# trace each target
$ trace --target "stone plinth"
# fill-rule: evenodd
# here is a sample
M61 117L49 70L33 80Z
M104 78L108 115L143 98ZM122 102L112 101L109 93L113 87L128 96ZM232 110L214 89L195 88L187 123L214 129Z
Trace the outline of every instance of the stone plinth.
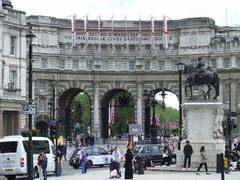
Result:
M181 150L178 154L178 161L177 166L183 166L183 150L186 140L188 139L193 148L194 152L192 156L192 167L198 167L200 160L200 147L205 145L205 149L208 160L208 167L216 167L216 155L220 153L224 153L224 148L225 144L223 140L223 132L222 128L223 114L224 114L223 109L224 107L222 103L216 102L193 102L189 103L185 103L182 105L183 113L183 126L182 130L183 140L181 144Z

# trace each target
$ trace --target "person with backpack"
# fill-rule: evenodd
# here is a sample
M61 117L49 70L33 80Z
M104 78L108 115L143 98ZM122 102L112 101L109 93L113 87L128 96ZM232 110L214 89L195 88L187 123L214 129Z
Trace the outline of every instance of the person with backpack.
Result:
M87 160L87 154L84 149L82 150L81 150L79 159L80 159L81 168L82 170L82 174L86 173L87 171L87 164L86 166Z
M39 176L40 180L47 180L47 160L48 162L46 155L42 152L41 152L38 157L39 174Z

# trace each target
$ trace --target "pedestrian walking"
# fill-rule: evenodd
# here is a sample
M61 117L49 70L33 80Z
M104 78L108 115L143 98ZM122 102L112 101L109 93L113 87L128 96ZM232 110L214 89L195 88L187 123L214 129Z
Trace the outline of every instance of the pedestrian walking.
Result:
M125 171L125 179L133 179L133 167L132 169L133 164L132 166L133 155L130 148L128 150L127 148L127 153L125 155L125 165L124 163Z
M39 176L40 180L47 180L47 159L46 155L42 152L41 152L38 157L38 164L37 162L39 171Z
M190 142L188 139L186 142L186 146L185 144L183 151L184 155L184 161L183 170L187 169L186 168L187 162L188 160L188 170L190 170L191 164L191 157L193 153L193 149L191 145L190 146Z
M81 151L79 159L80 157L80 161L82 173L83 174L87 172L87 164L86 166L87 160L87 154L84 149L82 150Z
M207 175L211 174L209 173L208 172L207 160L205 152L205 147L203 146L201 146L200 151L200 155L201 157L199 167L198 166L197 173L195 174L200 175L199 172L203 165L205 166L205 170Z

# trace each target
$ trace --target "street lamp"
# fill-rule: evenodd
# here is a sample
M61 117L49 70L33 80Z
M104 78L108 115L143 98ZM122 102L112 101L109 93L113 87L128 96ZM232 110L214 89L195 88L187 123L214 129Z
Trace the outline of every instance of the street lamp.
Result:
M32 28L30 25L29 30L29 32L26 36L29 46L29 57L28 72L29 70L28 85L29 87L28 94L29 92L28 96L29 104L31 107L32 103L32 51L33 47L32 44L33 38L37 37L32 33ZM30 132L28 145L27 158L27 168L28 178L29 180L33 180L33 160L32 143L32 132L31 134ZM31 132L32 130L32 115L31 112L28 116L28 121L29 131Z
M155 91L152 91L144 90L144 94L143 95L147 97L147 102L149 103L145 104L150 107L152 107L152 121L151 128L150 126L151 142L152 144L156 144L157 142L158 128L156 124L155 109L156 105L158 104L156 100L155 99ZM166 95L168 94L165 93L165 89L160 90L162 91L160 95L162 96L163 102L162 107L165 108L165 104L164 100ZM149 113L150 117L151 115L150 116L151 113ZM149 117L148 119L150 119Z
M177 64L178 69L179 81L179 134L178 149L179 151L181 148L182 132L182 72L184 69L184 64L180 62L178 63Z
M229 102L229 108L227 122L227 138L229 146L229 150L232 150L231 134L231 124L232 126L231 117L231 85L232 79L230 76L228 79L228 94L229 98L228 96Z
M156 144L157 142L157 129L156 125L155 112L155 108L156 102L154 98L155 98L155 92L153 91L144 90L144 94L143 95L147 97L147 102L149 103L145 104L149 107L152 107L153 108L152 117L152 123L150 127L151 141L151 143ZM151 116L150 114L152 113L149 113L150 117ZM149 118L148 118L149 120L151 119Z
M49 106L51 114L50 121L50 135L53 141L54 141L55 138L55 146L56 144L55 152L56 156L55 161L55 172L56 176L59 176L58 169L59 167L60 169L59 162L60 164L59 160L60 156L59 158L58 148L59 150L58 143L59 134L58 121L56 120L55 111L55 105L56 91L55 84L56 82L53 76L52 85L52 99L50 103L49 101Z

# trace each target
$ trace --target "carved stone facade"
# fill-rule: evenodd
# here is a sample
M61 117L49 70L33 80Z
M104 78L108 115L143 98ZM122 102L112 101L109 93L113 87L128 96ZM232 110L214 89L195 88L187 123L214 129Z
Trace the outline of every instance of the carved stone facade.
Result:
M184 63L197 63L197 58L201 56L205 65L217 70L220 78L220 96L217 101L224 103L226 112L229 106L228 90L227 88L229 75L232 79L231 88L232 95L231 102L232 111L237 112L239 118L240 106L240 40L239 42L240 31L238 28L230 27L220 27L216 26L214 20L207 18L190 18L178 20L172 20L168 21L168 37L169 49L163 49L161 30L162 30L162 21L155 21L156 33L154 44L150 41L150 21L142 21L142 35L139 34L139 21L127 21L128 32L126 33L124 21L116 21L114 25L115 32L111 34L111 21L102 21L102 30L99 34L97 21L89 21L89 31L85 35L83 31L83 20L77 20L77 45L72 48L71 39L71 21L68 19L60 19L44 16L30 16L26 19L31 25L34 33L37 37L34 41L33 57L34 63L35 101L38 107L38 113L35 118L35 124L42 120L44 115L46 122L49 115L48 102L51 96L51 80L54 78L57 82L56 88L58 92L67 92L64 97L65 101L62 105L56 104L58 119L64 121L64 106L71 100L73 95L83 91L89 95L91 103L91 131L95 136L102 137L102 132L103 118L102 107L106 93L119 89L128 91L132 96L136 103L135 107L136 115L134 121L144 126L144 98L142 95L143 89L154 90L165 88L174 93L178 96L179 92L178 87L178 76L176 64L180 61ZM200 96L204 88L200 88L199 92L196 88L193 95ZM58 94L56 99L58 104L61 100L62 94ZM235 134L239 134L239 131L235 129ZM183 103L187 98L183 97Z
M0 0L0 65L0 137L7 135L20 134L21 130L26 127L26 117L21 112L21 106L26 100L26 72L27 68L26 63L26 19L24 11L13 10L10 1L4 1Z

